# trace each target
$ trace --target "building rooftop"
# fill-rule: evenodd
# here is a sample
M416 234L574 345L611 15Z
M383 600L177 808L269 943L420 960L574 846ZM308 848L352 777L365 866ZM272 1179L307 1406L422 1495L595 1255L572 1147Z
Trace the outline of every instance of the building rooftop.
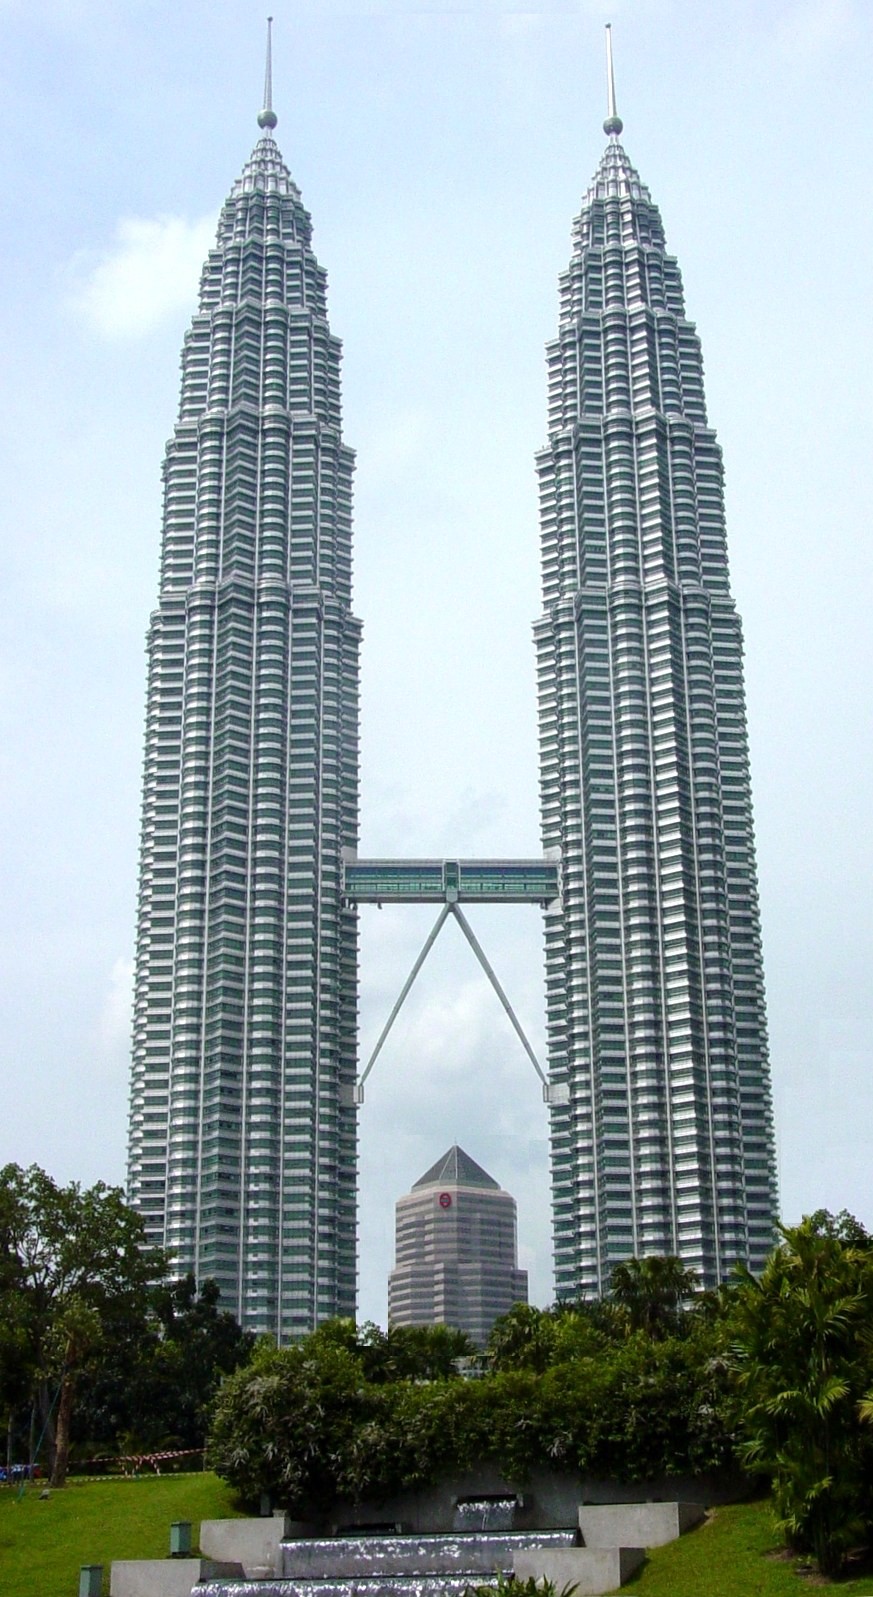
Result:
M456 1143L414 1184L413 1190L428 1185L458 1185L479 1187L500 1190L499 1183L493 1178L462 1149Z

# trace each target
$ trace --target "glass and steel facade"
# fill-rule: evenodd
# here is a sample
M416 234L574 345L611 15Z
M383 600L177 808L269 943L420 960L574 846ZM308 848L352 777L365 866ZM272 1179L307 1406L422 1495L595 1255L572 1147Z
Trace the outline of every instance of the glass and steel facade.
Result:
M342 854L357 845L359 624L351 612L351 453L340 436L340 346L327 324L325 274L312 251L310 218L274 140L272 111L260 117L264 131L225 205L201 281L200 304L184 343L180 410L166 459L159 602L150 624L128 1188L153 1240L172 1249L175 1268L214 1278L243 1324L287 1340L331 1314L355 1313L357 914L342 893Z
M556 1282L559 1296L605 1290L613 1264L630 1254L677 1253L711 1286L739 1259L759 1269L773 1240L776 1195L762 966L744 699L741 626L729 588L720 450L706 415L700 343L685 313L680 271L666 249L660 215L618 140L621 124L612 118L608 146L574 225L572 261L560 281L560 324L548 351L549 439L539 457L543 614L536 626L543 846L562 860L562 900L546 917L547 1015L550 1064Z

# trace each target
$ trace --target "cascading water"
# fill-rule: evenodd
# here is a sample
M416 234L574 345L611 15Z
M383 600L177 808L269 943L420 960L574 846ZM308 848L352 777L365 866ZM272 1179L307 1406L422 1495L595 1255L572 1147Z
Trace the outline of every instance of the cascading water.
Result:
M511 1520L516 1498L481 1498L458 1503L456 1515L467 1527L452 1534L412 1535L382 1535L364 1534L294 1540L282 1543L282 1576L258 1581L213 1580L197 1587L198 1597L462 1597L468 1587L497 1580L498 1573L511 1574L515 1552L531 1548L573 1546L576 1533L567 1530L527 1532L496 1528L495 1519Z
M512 1530L518 1501L515 1496L485 1495L457 1500L453 1527L459 1532L465 1534L479 1532Z

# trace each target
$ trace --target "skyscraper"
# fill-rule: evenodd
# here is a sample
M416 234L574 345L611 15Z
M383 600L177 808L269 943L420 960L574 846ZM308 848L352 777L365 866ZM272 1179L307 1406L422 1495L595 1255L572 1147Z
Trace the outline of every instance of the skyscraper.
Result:
M444 1324L465 1332L482 1347L496 1319L518 1302L527 1303L527 1273L518 1269L515 1199L457 1144L435 1163L396 1204L396 1264L389 1278L388 1313L390 1325L423 1325Z
M175 1268L217 1280L225 1303L250 1327L288 1339L334 1313L355 1310L356 1123L355 1118L357 935L355 911L342 900L341 856L357 839L357 715L359 624L351 612L351 454L341 437L340 346L327 324L325 274L311 249L311 220L274 140L269 54L261 136L224 206L183 353L180 410L166 459L159 603L150 626L129 1158L129 1196L146 1220L150 1238L173 1249Z
M541 1068L461 909L462 902L528 902L546 906L546 969L557 1292L604 1291L613 1265L630 1254L676 1252L713 1284L739 1259L760 1268L774 1235L775 1177L739 621L729 588L719 446L706 418L700 348L657 209L620 144L611 75L607 149L575 224L572 262L561 278L559 335L549 346L549 441L539 458L544 613L537 624L543 860L357 861L359 623L351 612L351 453L341 439L339 345L327 325L325 275L311 249L311 221L274 139L269 57L260 139L226 201L183 352L180 415L167 453L159 601L150 628L129 1157L129 1196L179 1269L214 1278L246 1326L288 1339L355 1307L357 1116L365 1079L435 937L450 914L462 927L537 1071ZM357 902L441 902L439 915L360 1080L356 1080Z
M536 626L543 842L562 856L563 903L546 921L547 1017L550 1062L556 1281L560 1296L605 1289L614 1263L631 1254L676 1252L711 1285L739 1259L758 1269L773 1241L776 1195L761 952L744 699L741 626L729 588L720 450L706 414L700 342L685 313L680 268L666 249L660 214L619 141L610 55L608 145L573 228L573 259L560 280L560 330L548 349L549 440L539 457L543 614Z

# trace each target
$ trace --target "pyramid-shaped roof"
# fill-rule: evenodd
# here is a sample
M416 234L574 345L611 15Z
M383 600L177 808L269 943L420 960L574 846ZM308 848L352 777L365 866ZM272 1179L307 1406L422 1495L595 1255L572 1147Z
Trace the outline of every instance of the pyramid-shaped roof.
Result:
M624 149L616 138L611 138L605 150L598 169L584 198L583 205L589 206L596 200L604 200L612 197L639 200L651 205L651 194L630 161Z
M286 195L299 199L300 192L285 163L271 131L267 129L258 140L240 176L235 182L231 191L232 198L258 191Z
M493 1178L461 1148L455 1143L414 1185L414 1189L429 1185L458 1185L479 1187L500 1190L498 1182Z

